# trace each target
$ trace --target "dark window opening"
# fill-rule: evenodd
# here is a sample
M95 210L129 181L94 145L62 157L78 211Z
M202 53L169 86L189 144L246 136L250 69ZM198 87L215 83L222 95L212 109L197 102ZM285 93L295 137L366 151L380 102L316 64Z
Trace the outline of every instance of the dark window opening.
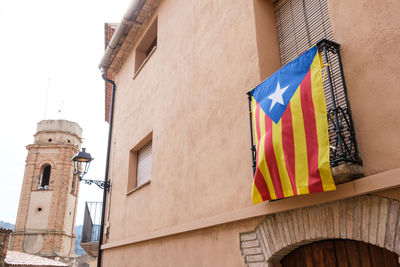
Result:
M47 190L49 185L51 171L51 167L50 165L46 165L43 169L40 180L40 184L38 188L38 189L43 190Z
M156 49L158 41L157 34L157 19L156 17L144 34L142 38L139 42L138 45L135 50L135 66L134 70L135 74L139 72L139 71L147 61L150 57L153 52Z
M153 49L153 48L157 46L157 37L156 37L149 47L146 52L146 57L149 56L149 55Z

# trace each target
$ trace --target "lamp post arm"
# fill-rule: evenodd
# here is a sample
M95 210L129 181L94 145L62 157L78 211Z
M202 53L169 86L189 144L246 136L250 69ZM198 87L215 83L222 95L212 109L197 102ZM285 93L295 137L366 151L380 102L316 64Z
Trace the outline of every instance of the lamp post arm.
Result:
M98 180L86 179L80 179L80 181L82 181L86 184L91 185L89 184L94 184L101 188L101 189L105 189L108 193L110 188L110 183L108 180L107 182Z

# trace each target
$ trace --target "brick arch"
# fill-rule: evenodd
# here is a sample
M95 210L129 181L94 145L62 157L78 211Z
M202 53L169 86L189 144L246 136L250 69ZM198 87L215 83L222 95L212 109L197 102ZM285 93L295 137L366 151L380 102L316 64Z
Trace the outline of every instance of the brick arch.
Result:
M248 266L272 266L277 263L286 255L300 246L324 239L346 239L362 241L381 247L400 255L400 204L398 200L371 195L365 195L357 197L279 213L266 216L265 220L253 231L240 234L240 242L242 253Z
M51 167L51 169L55 169L55 163L51 160L45 160L41 162L40 163L39 165L40 167L39 166L40 170L41 172L46 165L50 165Z

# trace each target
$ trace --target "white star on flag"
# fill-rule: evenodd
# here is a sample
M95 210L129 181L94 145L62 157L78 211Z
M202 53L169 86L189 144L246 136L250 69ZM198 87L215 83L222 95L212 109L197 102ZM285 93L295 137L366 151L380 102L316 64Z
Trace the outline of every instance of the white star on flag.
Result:
M270 108L270 112L271 111L275 104L278 103L282 105L284 105L284 102L282 96L289 86L287 86L283 88L280 87L279 81L278 80L277 86L275 92L268 96L268 99L271 99L272 101Z

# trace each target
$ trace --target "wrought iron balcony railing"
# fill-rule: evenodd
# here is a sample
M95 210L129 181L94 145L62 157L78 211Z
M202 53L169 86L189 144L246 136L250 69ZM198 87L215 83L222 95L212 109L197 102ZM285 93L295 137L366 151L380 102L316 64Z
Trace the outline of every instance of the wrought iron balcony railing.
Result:
M330 164L332 168L345 163L352 163L362 165L362 161L359 155L356 138L347 91L340 52L340 44L324 39L316 44L322 56L323 64L322 74L323 72L323 86L325 95L328 120L328 124L330 147ZM252 161L253 173L256 169L256 149L253 142L253 137L251 133L251 141ZM252 127L251 118L250 114L250 130ZM251 108L249 101L249 108Z
M85 205L85 210L83 227L82 232L82 243L93 242L99 242L100 232L101 215L102 207L102 202L86 202Z
M328 124L330 144L330 164L333 167L346 162L350 162L358 164L362 164L358 149L352 117L347 92L340 52L340 45L328 40L324 39L317 43L318 48L321 53L324 65L323 73L324 77L324 89L326 101L328 117Z

